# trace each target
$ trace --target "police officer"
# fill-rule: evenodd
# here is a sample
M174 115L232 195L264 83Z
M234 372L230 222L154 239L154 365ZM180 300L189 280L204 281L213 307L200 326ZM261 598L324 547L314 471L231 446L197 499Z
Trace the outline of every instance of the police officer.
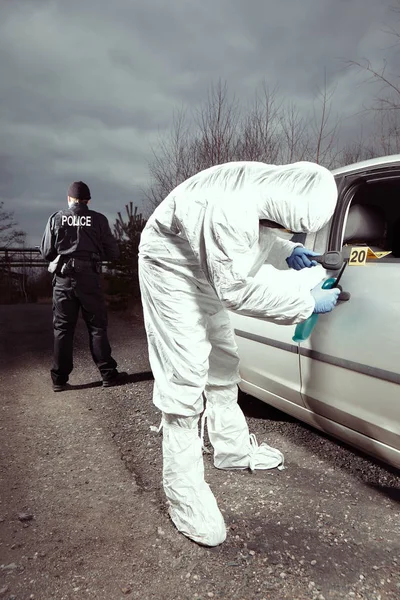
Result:
M122 374L117 371L117 364L112 355L107 333L107 312L102 290L100 277L102 260L113 260L119 258L119 250L117 242L111 232L107 218L102 214L89 209L88 205L91 198L89 187L82 181L71 183L68 190L68 209L60 210L50 216L43 237L40 248L42 256L51 263L49 270L54 273L53 283L54 362L51 371L53 390L57 392L67 389L69 376L73 369L73 338L80 307L88 330L90 348L93 359L99 370L103 380L103 387L109 387L116 384Z

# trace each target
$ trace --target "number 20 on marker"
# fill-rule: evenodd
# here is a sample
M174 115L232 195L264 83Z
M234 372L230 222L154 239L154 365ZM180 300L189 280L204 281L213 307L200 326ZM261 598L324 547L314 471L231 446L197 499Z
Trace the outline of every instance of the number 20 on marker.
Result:
M353 247L350 253L349 266L364 266L366 262L368 252L368 248L362 247Z

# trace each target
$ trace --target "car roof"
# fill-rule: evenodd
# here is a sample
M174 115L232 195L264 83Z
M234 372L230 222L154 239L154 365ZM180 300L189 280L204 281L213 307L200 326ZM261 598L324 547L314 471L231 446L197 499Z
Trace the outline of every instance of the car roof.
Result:
M384 166L400 166L400 154L390 155L384 156L362 161L332 170L332 174L335 176L346 174L361 172L367 170L374 170Z

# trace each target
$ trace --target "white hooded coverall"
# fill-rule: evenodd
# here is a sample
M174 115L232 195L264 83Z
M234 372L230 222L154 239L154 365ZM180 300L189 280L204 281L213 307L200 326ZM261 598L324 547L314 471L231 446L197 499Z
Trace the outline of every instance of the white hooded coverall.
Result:
M212 546L225 541L226 529L215 499L204 479L204 469L198 423L206 404L208 434L214 450L214 465L219 468L264 469L283 465L283 455L265 444L259 445L249 433L245 418L237 402L237 385L240 380L237 348L227 310L284 324L296 324L308 318L316 305L309 289L300 284L287 268L286 259L298 245L278 237L273 230L260 225L260 220L267 219L295 232L315 232L322 228L332 216L337 200L337 187L332 175L326 168L307 162L278 166L254 162L233 162L212 167L193 176L175 188L155 210L143 230L139 250L139 275L150 362L154 377L153 402L163 413L163 484L169 503L171 517L178 530L199 543ZM265 261L274 264L264 269L263 280L255 276Z

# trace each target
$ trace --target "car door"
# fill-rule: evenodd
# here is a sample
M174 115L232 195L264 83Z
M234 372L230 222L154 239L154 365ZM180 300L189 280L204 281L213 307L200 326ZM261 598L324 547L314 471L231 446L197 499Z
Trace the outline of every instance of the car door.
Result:
M297 345L292 341L293 327L280 325L254 318L230 313L230 318L234 329L240 357L240 372L243 384L241 387L258 398L269 401L277 406L280 402L273 402L274 397L282 398L291 403L303 405L300 389L300 369ZM285 233L278 234L287 239L293 239L293 234ZM259 275L262 276L262 267Z
M350 301L341 303L329 314L321 315L311 337L300 345L300 359L302 383L301 391L305 406L316 414L316 425L326 430L327 420L335 421L340 425L366 437L362 444L374 454L380 452L383 459L388 460L386 445L400 450L400 261L390 262L368 261L365 266L347 266L341 281L342 288L351 294ZM340 250L348 211L356 186L354 177L349 177L344 182L339 197L338 205L330 226L325 228L317 234L314 247L315 251ZM368 439L378 440L378 446L374 444L367 448ZM356 435L352 443L359 445Z

